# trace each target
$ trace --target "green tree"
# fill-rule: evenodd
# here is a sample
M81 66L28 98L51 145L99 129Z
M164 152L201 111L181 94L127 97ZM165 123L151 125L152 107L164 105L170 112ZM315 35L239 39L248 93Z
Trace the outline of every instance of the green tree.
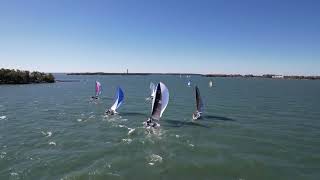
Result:
M35 71L35 72L24 71L11 69L12 70L8 69L1 68L0 71L0 84L18 84L37 83L51 83L55 82L55 78L54 77L51 73L47 74L40 72Z

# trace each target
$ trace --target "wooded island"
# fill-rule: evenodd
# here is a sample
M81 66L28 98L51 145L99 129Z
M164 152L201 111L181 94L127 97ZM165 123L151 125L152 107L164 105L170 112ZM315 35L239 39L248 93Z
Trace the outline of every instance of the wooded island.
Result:
M21 84L40 83L53 83L56 81L55 80L54 76L50 73L47 74L45 73L35 71L33 72L18 70L11 69L7 69L1 68L0 71L0 84Z

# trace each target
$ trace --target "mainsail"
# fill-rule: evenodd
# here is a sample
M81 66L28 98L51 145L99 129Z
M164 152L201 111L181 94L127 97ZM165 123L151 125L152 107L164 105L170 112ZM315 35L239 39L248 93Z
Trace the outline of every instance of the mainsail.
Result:
M200 114L203 110L203 102L201 97L200 94L199 88L196 86L195 85L196 100L196 108L197 112L200 112Z
M112 107L110 109L114 111L116 111L120 106L123 102L124 100L124 94L121 88L119 86L117 89L116 96L116 100Z
M100 82L96 81L95 84L95 94L97 98L101 93L101 86Z
M161 117L168 104L169 98L169 92L166 86L161 82L159 83L158 84L156 88L155 95L155 96L153 100L152 107L152 111L151 118L156 120L160 120Z

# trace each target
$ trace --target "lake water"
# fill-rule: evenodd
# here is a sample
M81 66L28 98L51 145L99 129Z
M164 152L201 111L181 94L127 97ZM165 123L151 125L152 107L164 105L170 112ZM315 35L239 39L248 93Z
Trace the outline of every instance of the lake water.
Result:
M320 179L320 81L253 79L191 77L192 85L198 85L205 104L204 118L193 123L191 116L195 108L194 88L186 86L188 78L176 76L69 76L58 74L56 79L75 79L81 82L60 82L52 84L0 85L0 179L154 179L227 179L234 180L267 179ZM161 128L152 135L144 129L142 124L150 115L151 103L144 100L150 95L149 86L150 81L156 82L163 81L170 91L170 100L161 120ZM110 118L104 116L104 111L112 105L117 85L122 87L125 93L125 102L118 111L120 115ZM103 88L102 96L96 103L89 99L94 93L94 80L100 81ZM213 79L213 87L209 89L208 82Z

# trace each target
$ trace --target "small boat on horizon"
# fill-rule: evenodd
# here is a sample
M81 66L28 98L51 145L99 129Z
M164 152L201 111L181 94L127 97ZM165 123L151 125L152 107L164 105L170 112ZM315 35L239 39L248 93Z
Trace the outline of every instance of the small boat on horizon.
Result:
M213 85L213 83L210 79L209 84L210 89Z
M188 80L187 85L189 87L191 87L191 80Z

